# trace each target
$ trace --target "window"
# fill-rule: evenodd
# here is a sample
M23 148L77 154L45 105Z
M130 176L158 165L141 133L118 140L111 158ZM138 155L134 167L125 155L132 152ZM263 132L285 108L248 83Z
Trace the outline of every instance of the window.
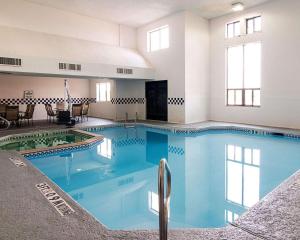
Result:
M149 210L155 214L158 215L159 213L159 198L157 193L150 191L148 193L148 198Z
M110 101L110 83L96 83L96 101L99 102L99 101L102 102Z
M225 210L225 221L229 223L233 223L239 216L238 214L233 212L229 210Z
M111 139L105 138L104 138L102 143L101 144L97 146L97 154L109 159L111 159L112 155L112 147L111 143L112 145Z
M159 195L157 193L150 191L148 191L148 202L149 210L156 215L159 215ZM168 212L168 221L170 218L170 209Z
M226 34L227 38L231 38L233 37L240 36L240 21L236 21L238 22L235 22L227 24L227 32Z
M246 19L247 34L251 34L255 32L260 32L262 29L261 20L261 16L259 16L255 17Z
M227 106L260 106L260 96L261 74L261 43L250 43L248 44L232 47L227 48Z
M227 145L226 148L226 200L232 203L237 204L243 207L250 207L259 201L260 195L260 149L246 148L240 146L232 145ZM228 221L235 220L230 215Z
M147 34L147 46L148 52L150 52L157 51L157 50L169 48L169 26L167 25L150 31Z

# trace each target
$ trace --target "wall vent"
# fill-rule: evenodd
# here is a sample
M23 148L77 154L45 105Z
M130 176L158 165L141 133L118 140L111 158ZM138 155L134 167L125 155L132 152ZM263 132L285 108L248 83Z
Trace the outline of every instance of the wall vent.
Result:
M120 74L133 74L133 69L123 68L117 68L117 73Z
M22 64L22 60L18 58L12 58L4 57L0 57L0 65L18 66L21 66Z
M81 71L81 64L77 64L65 63L59 63L59 70L66 70L77 71Z

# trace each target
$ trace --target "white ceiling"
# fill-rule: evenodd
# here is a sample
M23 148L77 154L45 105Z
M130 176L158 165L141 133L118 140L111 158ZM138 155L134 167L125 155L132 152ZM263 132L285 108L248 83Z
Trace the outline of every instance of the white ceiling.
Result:
M103 20L105 20L130 26L137 27L148 23L178 11L187 10L193 10L200 14L201 16L209 19L227 14L231 12L231 4L234 2L243 2L247 8L269 1L275 1L273 0L197 0L24 0L26 1L52 7L63 10L91 17Z

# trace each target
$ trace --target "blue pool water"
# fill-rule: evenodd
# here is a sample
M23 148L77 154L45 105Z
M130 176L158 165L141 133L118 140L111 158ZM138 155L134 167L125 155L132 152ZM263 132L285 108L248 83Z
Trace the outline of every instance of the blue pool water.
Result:
M105 138L103 142L87 150L67 152L30 159L32 163L102 223L110 229L153 229L158 227L157 173L159 160L163 158L167 158L172 174L171 209L169 219L170 228L221 227L234 220L263 197L300 168L300 141L279 137L249 135L215 130L199 134L186 135L160 131L143 127L131 128L118 127L99 131Z

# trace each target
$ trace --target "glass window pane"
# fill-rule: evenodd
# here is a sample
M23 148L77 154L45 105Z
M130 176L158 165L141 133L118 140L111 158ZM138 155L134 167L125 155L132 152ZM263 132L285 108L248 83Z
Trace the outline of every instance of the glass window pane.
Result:
M254 27L253 29L254 25L254 20L252 19L248 19L247 22L247 34L252 34L254 31Z
M253 149L252 163L255 165L259 166L260 164L260 150L258 149Z
M110 87L110 83L107 83L107 90L106 88L107 92L107 99L105 100L110 101L111 100L110 95L111 90Z
M106 101L106 85L107 87L106 83L100 83L100 101Z
M254 20L254 31L256 31L257 32L262 30L261 23L261 17L256 17Z
M160 47L160 33L158 29L157 31L151 32L150 35L150 49L151 51L155 51L159 49Z
M234 22L234 35L236 36L240 36L240 22L236 22L235 24Z
M252 90L245 90L245 105L246 105L250 106L253 105L252 100Z
M235 147L232 145L227 145L227 159L234 160L235 158Z
M245 165L244 168L244 205L247 207L251 207L256 203L259 201L259 188L260 176L260 172L259 168L255 166L251 166Z
M244 150L244 159L245 163L250 164L252 164L252 150L247 148Z
M227 168L227 200L234 202L241 205L242 203L242 165L241 163L228 161Z
M261 43L249 43L251 44L246 44L245 46L244 55L245 53L244 59L245 63L244 64L244 87L247 88L260 88L261 80Z
M254 93L254 97L253 104L255 106L260 106L261 105L260 94L260 90L254 90L253 95Z
M227 104L230 105L234 105L235 103L235 91L233 90L229 90L228 93L227 100Z
M235 93L235 104L238 105L242 105L243 102L242 97L243 97L242 94L242 90L236 90Z
M161 47L162 49L167 48L169 48L169 27L164 27L166 28L161 29Z
M235 146L235 160L237 161L241 161L242 159L242 148L238 146Z
M236 47L232 47L228 48L227 60L228 68L228 88L243 88L243 46L238 46Z
M232 38L234 35L234 26L231 22L231 24L228 24L227 27L227 36L228 38Z
M98 83L96 83L96 100L97 102L100 101L100 84Z

